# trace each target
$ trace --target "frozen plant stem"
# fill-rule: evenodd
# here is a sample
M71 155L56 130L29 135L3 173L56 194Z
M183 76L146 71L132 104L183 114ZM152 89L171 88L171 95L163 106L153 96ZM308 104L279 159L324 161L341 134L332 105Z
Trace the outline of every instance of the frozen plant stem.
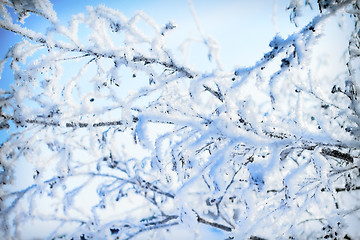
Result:
M161 26L143 12L136 12L133 17L127 18L120 12L102 5L87 8L86 14L74 15L67 25L62 25L48 0L0 0L0 27L19 36L23 39L10 47L0 64L3 78L10 71L13 82L8 91L0 91L0 130L8 130L9 138L0 145L0 239L20 239L27 234L25 224L50 221L57 224L48 235L48 239L121 239L164 238L183 230L191 236L198 234L220 234L213 237L248 239L305 238L360 238L348 219L357 219L359 207L360 105L359 100L358 67L360 63L359 21L360 5L359 0L315 1L288 0L288 8L291 22L300 27L301 11L310 11L307 7L312 6L313 19L286 37L276 34L269 44L270 50L254 64L228 71L222 67L217 42L205 33L205 25L195 10L196 3L188 3L208 59L216 67L206 71L197 70L181 61L167 43L171 34L179 29L173 21ZM340 16L351 16L353 27L348 46L335 46L348 51L348 62L343 66L344 72L333 78L322 78L310 65L317 62L314 53L317 41L326 34L326 23ZM23 21L29 14L36 15L50 26L42 34L32 29ZM24 170L22 183L18 187L19 175ZM215 230L203 233L198 229ZM322 71L328 71L326 67L319 65Z

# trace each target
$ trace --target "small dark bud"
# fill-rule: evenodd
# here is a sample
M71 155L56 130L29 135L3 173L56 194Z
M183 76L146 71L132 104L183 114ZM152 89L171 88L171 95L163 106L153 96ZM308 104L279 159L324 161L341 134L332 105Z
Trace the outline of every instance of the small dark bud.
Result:
M334 85L331 91L332 95L333 94L338 91L338 88L337 90L336 85Z

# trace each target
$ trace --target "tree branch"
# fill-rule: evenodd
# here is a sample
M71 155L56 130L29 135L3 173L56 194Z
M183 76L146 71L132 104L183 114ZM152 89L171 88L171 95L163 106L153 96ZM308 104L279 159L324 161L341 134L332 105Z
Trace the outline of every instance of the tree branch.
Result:
M230 232L232 231L232 228L229 227L215 222L211 222L206 220L202 218L198 215L197 216L197 221L200 223L206 224L211 226L225 231Z
M336 190L335 188L336 192L341 192L355 190L360 190L360 186L353 186L355 187L343 188L336 188Z

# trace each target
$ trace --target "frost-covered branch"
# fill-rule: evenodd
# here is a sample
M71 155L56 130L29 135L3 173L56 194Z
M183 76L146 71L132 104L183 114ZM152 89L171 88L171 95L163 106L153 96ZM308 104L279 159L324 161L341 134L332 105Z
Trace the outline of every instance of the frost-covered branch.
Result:
M8 91L1 91L0 104L0 130L8 129L9 137L0 147L0 222L3 238L21 238L24 223L35 221L51 221L55 224L48 239L135 239L154 234L154 238L183 227L195 234L201 226L220 230L228 239L297 238L317 238L333 236L349 236L348 218L357 216L359 205L359 131L360 125L359 80L359 1L317 1L313 7L318 14L303 27L286 37L277 34L269 44L270 50L253 65L225 71L220 63L217 45L202 30L194 4L188 1L204 45L209 51L209 59L217 62L217 69L210 72L197 71L181 62L167 45L167 36L178 29L172 21L161 27L143 12L137 12L129 19L118 11L102 6L88 8L85 14L74 15L67 25L60 23L48 0L3 1L0 10L0 27L21 36L23 40L13 45L0 63L2 67L12 71L13 83ZM333 79L322 79L312 71L313 50L323 35L325 23L339 14L350 14L354 19L354 28L347 47L348 59L343 75ZM27 28L23 20L30 14L35 14L49 25L43 34ZM291 21L297 25L303 8L312 4L308 1L292 0L289 5ZM18 172L25 163L30 172L19 186Z

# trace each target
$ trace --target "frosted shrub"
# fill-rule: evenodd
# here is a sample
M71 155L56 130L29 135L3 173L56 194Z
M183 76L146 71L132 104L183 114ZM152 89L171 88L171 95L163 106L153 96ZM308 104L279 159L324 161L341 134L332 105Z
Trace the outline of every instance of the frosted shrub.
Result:
M166 45L167 36L176 30L176 23L171 22L161 27L143 12L138 12L131 18L104 6L88 7L86 13L74 15L67 26L61 25L49 0L10 1L2 0L0 26L22 37L21 41L12 46L1 63L1 67L9 65L14 75L10 90L0 92L1 129L9 129L9 138L1 145L0 164L1 196L0 222L2 238L18 239L26 235L26 223L44 225L48 231L47 239L167 239L185 229L190 238L202 237L204 233L228 239L245 239L360 238L354 226L359 225L359 206L360 106L359 102L360 70L360 2L347 0L314 2L295 0L289 2L290 20L296 25L302 9L311 5L318 14L305 26L287 37L277 34L269 44L270 50L252 66L237 68L230 72L224 70L218 58L219 51L215 40L200 32L208 51L208 57L215 67L211 72L200 72L182 63ZM343 74L324 81L311 72L312 48L321 36L327 20L341 13L352 17L354 24L348 47L346 69ZM44 34L25 27L24 21L31 13L45 19L49 25ZM25 168L32 174L18 173ZM137 25L145 23L147 31ZM190 6L195 16L191 1Z

